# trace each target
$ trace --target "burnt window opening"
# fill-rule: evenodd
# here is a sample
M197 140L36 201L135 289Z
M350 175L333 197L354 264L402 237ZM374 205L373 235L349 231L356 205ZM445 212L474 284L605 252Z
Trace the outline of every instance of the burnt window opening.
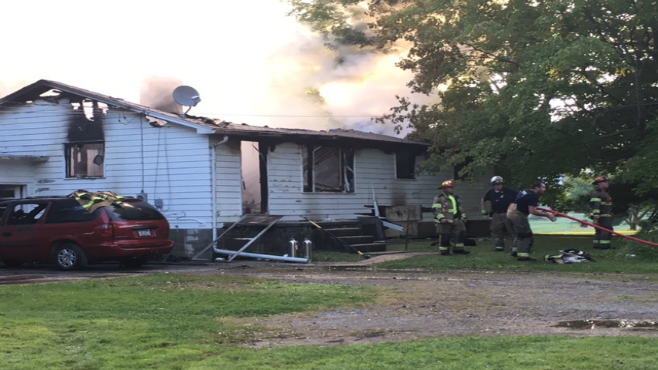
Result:
M99 121L107 114L108 109L107 105L94 100L86 99L82 99L79 101L72 101L71 105L74 111L82 113L86 119L90 122Z
M73 143L65 144L66 170L66 178L99 178L104 176L104 152L105 146L104 142L86 142L82 143Z
M413 153L407 152L395 152L396 178L399 179L415 179L416 175L415 173L416 167L416 157Z
M351 148L329 147L323 146L302 146L304 192L337 192L354 193L354 150Z

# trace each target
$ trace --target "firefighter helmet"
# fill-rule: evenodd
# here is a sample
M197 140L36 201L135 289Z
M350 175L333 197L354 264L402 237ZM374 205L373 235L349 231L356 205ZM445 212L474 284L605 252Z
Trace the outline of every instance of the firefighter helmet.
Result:
M438 187L438 189L448 188L452 188L454 187L454 183L453 180L447 180L442 182L441 186Z
M493 185L502 184L504 183L503 178L500 176L495 176L491 178L490 183L493 187Z
M607 182L609 181L609 177L607 175L597 176L592 184L595 185L601 182Z

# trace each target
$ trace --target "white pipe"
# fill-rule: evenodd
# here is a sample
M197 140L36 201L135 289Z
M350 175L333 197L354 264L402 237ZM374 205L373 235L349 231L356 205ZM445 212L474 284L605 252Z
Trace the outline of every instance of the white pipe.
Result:
M212 213L212 241L217 239L217 200L216 189L217 185L216 152L216 147L224 144L228 141L229 137L225 135L222 140L215 144L211 146L211 197L212 203L211 207Z
M308 258L290 257L280 256L263 254L249 253L242 252L238 255L246 257L259 258L265 259L286 261L291 262L309 263L312 261ZM237 251L228 250L213 248L216 253L231 255L237 254Z

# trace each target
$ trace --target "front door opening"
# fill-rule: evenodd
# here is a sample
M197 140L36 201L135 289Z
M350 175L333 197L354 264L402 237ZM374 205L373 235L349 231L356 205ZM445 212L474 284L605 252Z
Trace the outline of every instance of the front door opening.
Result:
M242 188L242 208L243 214L259 214L267 211L262 207L261 184L261 177L260 173L261 163L259 146L259 142L241 141L241 148Z

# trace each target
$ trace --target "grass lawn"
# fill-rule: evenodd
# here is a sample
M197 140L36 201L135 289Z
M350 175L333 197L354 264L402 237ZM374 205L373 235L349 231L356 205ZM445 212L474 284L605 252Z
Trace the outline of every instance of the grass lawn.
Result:
M532 251L532 257L540 261L535 263L521 262L510 256L510 251L502 252L494 252L491 240L477 241L477 247L466 247L472 254L466 255L439 256L437 246L429 246L436 240L426 239L412 239L405 245L404 241L386 246L388 251L427 252L437 252L433 255L416 257L377 264L378 268L389 269L424 269L428 271L439 271L449 269L488 270L535 271L549 271L593 273L655 274L658 270L658 248L613 237L615 249L605 250L592 249L592 235L535 235L535 241ZM571 248L586 251L591 254L596 262L579 263L566 265L544 262L544 256L558 254L559 250ZM314 254L316 261L358 261L364 259L356 254L319 251ZM508 250L511 245L511 240L507 239ZM632 253L636 257L626 257Z
M375 288L312 284L284 284L263 280L234 278L218 276L208 277L171 274L158 274L145 276L63 283L0 287L0 369L189 369L191 364L210 358L223 358L233 343L246 341L255 328L238 326L224 323L220 319L232 317L253 317L325 309L344 306L359 306L374 300Z
M253 279L213 276L209 277L162 274L147 276L23 286L0 286L0 314L2 318L0 333L0 370L60 369L75 370L110 369L373 369L583 369L655 369L655 339L635 337L599 337L577 338L557 336L519 337L453 337L397 343L333 346L308 346L250 349L238 345L260 328L226 324L221 319L231 317L261 316L345 306L361 306L376 302L377 288L315 284L289 284Z
M237 324L232 318L251 317L334 309L341 307L361 307L376 304L382 288L341 285L284 283L258 279L221 276L192 276L177 274L158 274L144 276L20 286L0 286L0 370L62 369L73 370L117 369L408 369L588 369L656 369L656 339L637 337L592 337L580 338L557 336L513 337L450 337L394 343L361 345L284 347L265 349L251 349L241 346L262 328ZM420 268L439 271L449 269L514 270L536 270L587 273L607 272L630 274L655 273L658 256L655 248L630 244L614 250L594 252L597 262L568 265L518 263L506 253L495 253L488 240L468 249L474 252L468 256L427 256L380 264L384 268ZM588 249L590 237L537 236L535 251L538 256L566 248ZM406 248L410 251L430 251L430 240L412 242ZM634 259L623 256L630 252L638 254ZM403 251L405 244L390 246Z

